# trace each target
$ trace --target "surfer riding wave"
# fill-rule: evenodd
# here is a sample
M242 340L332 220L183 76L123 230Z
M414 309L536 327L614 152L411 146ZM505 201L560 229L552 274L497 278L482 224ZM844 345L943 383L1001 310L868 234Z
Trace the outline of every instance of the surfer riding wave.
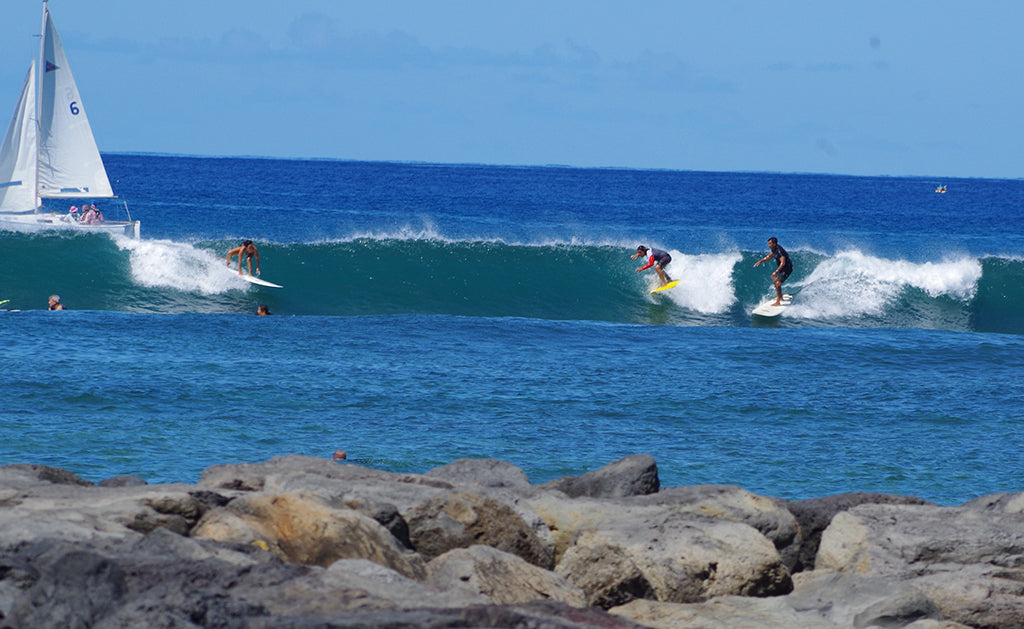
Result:
M662 287L673 280L668 276L664 269L672 260L671 256L665 251L641 245L637 247L637 253L631 256L632 259L647 257L647 264L635 270L639 273L653 266L660 277Z

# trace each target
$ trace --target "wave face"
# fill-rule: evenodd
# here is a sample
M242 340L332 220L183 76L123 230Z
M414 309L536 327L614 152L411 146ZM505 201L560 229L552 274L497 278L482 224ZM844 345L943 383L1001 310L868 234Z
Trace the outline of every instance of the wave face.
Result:
M198 312L246 312L265 302L275 314L320 315L435 314L688 325L750 326L750 309L771 296L770 264L752 267L764 252L735 250L691 255L673 249L669 274L681 282L675 289L654 296L648 292L658 285L653 269L637 275L631 249L617 244L555 243L528 244L489 240L456 240L427 235L368 236L336 241L260 245L264 278L284 286L284 290L252 286L237 277L237 266L227 269L223 254L237 242L227 240L187 243L168 240L132 240L99 235L5 235L0 262L8 272L0 297L11 300L7 308L42 309L58 278L63 302L72 309L167 313ZM1024 334L1024 261L1014 258L965 256L935 263L882 258L853 249L831 254L791 249L796 269L784 288L796 297L785 318L762 324L867 327L910 327Z

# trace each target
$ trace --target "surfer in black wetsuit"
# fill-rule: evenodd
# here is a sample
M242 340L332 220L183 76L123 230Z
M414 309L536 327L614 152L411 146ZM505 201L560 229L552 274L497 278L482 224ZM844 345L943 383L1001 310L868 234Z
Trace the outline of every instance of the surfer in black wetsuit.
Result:
M631 256L632 259L647 257L647 264L637 269L636 272L639 273L653 266L661 279L662 287L672 280L663 269L671 262L672 258L668 253L662 250L651 248L642 245L637 247L637 253Z
M772 305L777 306L781 305L783 292L782 294L781 284L789 277L793 269L791 260L784 248L779 246L775 237L772 237L767 240L770 250L769 254L755 263L754 267L758 266L762 263L774 258L777 262L777 268L771 275L777 294L777 299Z

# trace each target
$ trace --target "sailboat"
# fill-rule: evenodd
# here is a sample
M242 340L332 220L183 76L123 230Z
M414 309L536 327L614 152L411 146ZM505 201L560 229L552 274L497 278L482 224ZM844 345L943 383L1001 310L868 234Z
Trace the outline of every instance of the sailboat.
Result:
M128 220L81 221L86 202L94 204L94 199L116 199L100 155L62 44L44 0L42 39L38 63L32 61L14 113L0 149L0 230L31 232L55 229L121 234L138 239L140 231L139 221L132 221L125 203L123 211ZM58 212L44 206L44 200L61 200L83 204L83 212L71 212L70 207Z

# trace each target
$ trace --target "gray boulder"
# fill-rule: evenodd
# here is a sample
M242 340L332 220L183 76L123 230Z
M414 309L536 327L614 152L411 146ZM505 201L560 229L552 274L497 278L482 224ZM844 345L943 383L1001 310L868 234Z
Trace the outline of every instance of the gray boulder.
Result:
M837 513L848 510L862 504L894 504L927 505L933 504L915 497L863 492L853 492L795 501L777 501L795 517L801 532L801 541L797 554L786 556L788 566L793 573L814 569L816 557L822 533Z
M146 480L140 477L132 475L118 475L101 481L96 485L100 487L118 487L141 486L148 484Z
M494 459L459 459L448 464L431 470L425 473L426 477L440 479L457 486L473 486L493 488L521 488L530 486L529 479L523 470L511 463Z
M93 486L93 483L82 479L73 473L65 469L33 464L10 464L0 466L0 487L7 489L36 486L42 483L60 485L85 486Z
M963 504L962 507L967 508L994 512L1011 513L1024 513L1024 493L1016 492L1018 493L999 493L982 496L969 501Z
M664 513L648 517L611 520L581 531L556 567L556 571L585 591L590 604L606 608L623 604L636 598L648 598L670 602L696 602L723 595L768 596L785 594L792 590L792 581L773 545L764 536L748 525L710 517L680 513Z
M631 455L584 474L578 477L565 477L544 483L540 488L557 490L571 497L614 498L651 494L659 491L660 485L657 468L654 458L649 455Z
M583 591L561 576L528 563L519 557L488 546L475 545L470 547L452 550L429 562L427 566L428 582L445 591L456 591L465 590L485 596L494 604L515 604L538 600L556 600L578 607L586 607L586 597Z
M785 597L757 598L734 596L723 596L699 603L684 604L638 599L621 606L614 607L608 612L656 629L840 629L840 625L834 624L813 613L800 613L787 603ZM848 625L842 629L852 629Z
M820 568L850 573L888 576L901 579L923 592L938 607L944 618L974 626L997 627L1019 627L1024 610L1024 514L996 512L981 509L920 506L863 505L836 515L823 534L816 565Z
M435 498L410 510L406 515L413 547L428 561L456 548L463 548L479 544L490 546L518 556L532 564L548 569L554 566L554 548L536 534L532 526L523 519L515 509L488 496L464 491Z
M797 521L793 514L775 500L754 494L739 487L728 485L699 485L664 489L654 494L623 499L621 504L631 506L635 505L653 507L673 513L690 513L708 516L746 524L755 528L771 541L790 570L801 548L803 541Z
M811 612L839 626L860 628L865 627L902 627L921 619L941 620L942 616L937 606L918 589L907 583L888 577L815 571L794 576L794 590L785 600L797 612Z

